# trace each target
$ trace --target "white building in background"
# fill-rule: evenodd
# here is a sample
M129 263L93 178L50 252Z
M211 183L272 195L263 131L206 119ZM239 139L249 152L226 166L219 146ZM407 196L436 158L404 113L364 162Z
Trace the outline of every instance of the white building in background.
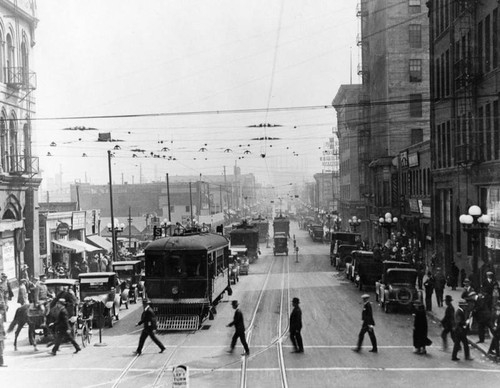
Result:
M37 274L42 270L39 255L38 207L37 203L38 191L41 181L39 174L38 159L32 155L31 145L32 129L32 121L35 110L34 91L36 87L36 75L33 71L33 52L35 44L35 30L38 21L36 17L36 4L34 0L0 0L0 72L0 272L5 272L11 280L19 276L21 264L28 264L30 275Z

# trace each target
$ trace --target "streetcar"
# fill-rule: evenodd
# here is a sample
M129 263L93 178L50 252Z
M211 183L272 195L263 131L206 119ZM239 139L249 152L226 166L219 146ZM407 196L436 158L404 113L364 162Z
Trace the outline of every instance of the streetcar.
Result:
M250 263L252 263L258 258L258 254L260 254L259 243L259 232L257 228L254 224L250 223L246 220L242 220L242 222L234 226L230 233L231 246L245 246L248 250L247 254L249 258Z
M145 249L145 295L151 302L153 310L157 317L157 326L159 330L197 330L206 318L213 319L217 305L226 291L231 296L229 265L230 252L228 239L220 234L210 233L207 228L197 228L189 229L179 226L174 230L173 235L152 241Z
M259 242L267 242L268 237L269 233L269 221L261 216L260 214L258 217L252 218L252 223L257 227L259 234Z
M290 238L290 222L288 218L283 216L281 213L280 215L274 218L273 222L273 226L274 234L278 232L285 232L288 238L289 236Z

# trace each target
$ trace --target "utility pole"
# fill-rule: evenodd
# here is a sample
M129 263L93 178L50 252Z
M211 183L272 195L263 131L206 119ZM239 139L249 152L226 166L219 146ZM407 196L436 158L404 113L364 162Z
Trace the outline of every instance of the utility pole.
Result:
M171 207L170 199L169 182L169 175L167 172L166 176L167 190L168 210L168 221L172 222L171 221L171 214L170 205Z
M193 183L189 182L189 186L190 200L190 223L192 222L193 218L193 211L192 192L192 184Z
M131 212L131 208L129 205L129 213L128 222L129 230L129 234L128 239L129 237L129 242L128 247L129 245L129 251L131 247L131 227L132 223Z
M117 244L115 236L116 230L115 232L114 218L113 205L112 182L111 158L111 152L112 151L108 150L108 162L109 182L110 204L111 227L112 239L112 245L113 253L112 262L116 261L117 257Z

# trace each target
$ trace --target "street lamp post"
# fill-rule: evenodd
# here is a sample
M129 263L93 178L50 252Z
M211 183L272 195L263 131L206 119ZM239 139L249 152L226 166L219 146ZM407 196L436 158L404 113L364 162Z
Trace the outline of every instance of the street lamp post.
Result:
M479 285L479 272L478 265L479 249L480 237L487 231L492 218L486 214L482 214L481 208L477 205L469 206L468 214L463 214L459 217L459 221L462 225L463 230L470 236L473 252L473 260L472 264L473 276L472 282L476 290Z
M335 231L339 231L341 230L342 220L339 216L335 215L333 219L334 225L334 229Z
M112 236L113 252L113 261L117 261L117 253L118 249L117 238L117 233L123 232L125 226L122 222L121 224L118 219L114 219L112 218L110 224L109 222L107 226L109 233L110 231Z
M391 213L389 212L387 213L386 213L384 217L380 217L378 221L380 226L387 229L388 239L391 239L391 229L396 225L398 221L398 217L393 217Z
M357 228L360 226L361 222L360 218L359 220L355 215L348 220L348 222L351 228L351 231L355 233L357 232Z

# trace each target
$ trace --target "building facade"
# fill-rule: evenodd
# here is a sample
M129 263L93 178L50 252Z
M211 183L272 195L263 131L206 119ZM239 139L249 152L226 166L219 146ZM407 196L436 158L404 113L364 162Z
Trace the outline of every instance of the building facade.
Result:
M20 267L24 264L28 264L30 276L38 274L41 269L38 251L38 215L37 194L41 180L39 176L38 158L34 157L31 149L32 121L36 110L33 92L36 87L36 75L33 71L33 52L35 44L35 31L37 24L35 0L12 1L0 0L0 79L0 272L4 272L12 281L20 276Z
M370 162L366 188L363 189L370 221L368 237L370 243L379 242L382 235L377 226L379 218L388 212L399 218L401 207L399 190L397 157L400 151L429 138L429 119L430 111L429 88L429 65L428 18L424 0L362 0L358 7L361 29L358 44L361 49L362 62L357 69L362 79L362 86L359 103L362 110L360 114L365 127L361 129L369 145L366 157Z
M448 268L452 260L468 274L475 273L477 282L485 270L494 267L498 273L500 262L500 161L499 60L500 44L498 35L499 23L498 1L455 0L428 1L430 23L431 87L432 114L431 119L431 144L433 188L433 206L434 237L440 261ZM480 237L477 248L474 238L463 231L459 219L461 214L466 214L470 205L479 205L482 212L491 216L488 232Z

